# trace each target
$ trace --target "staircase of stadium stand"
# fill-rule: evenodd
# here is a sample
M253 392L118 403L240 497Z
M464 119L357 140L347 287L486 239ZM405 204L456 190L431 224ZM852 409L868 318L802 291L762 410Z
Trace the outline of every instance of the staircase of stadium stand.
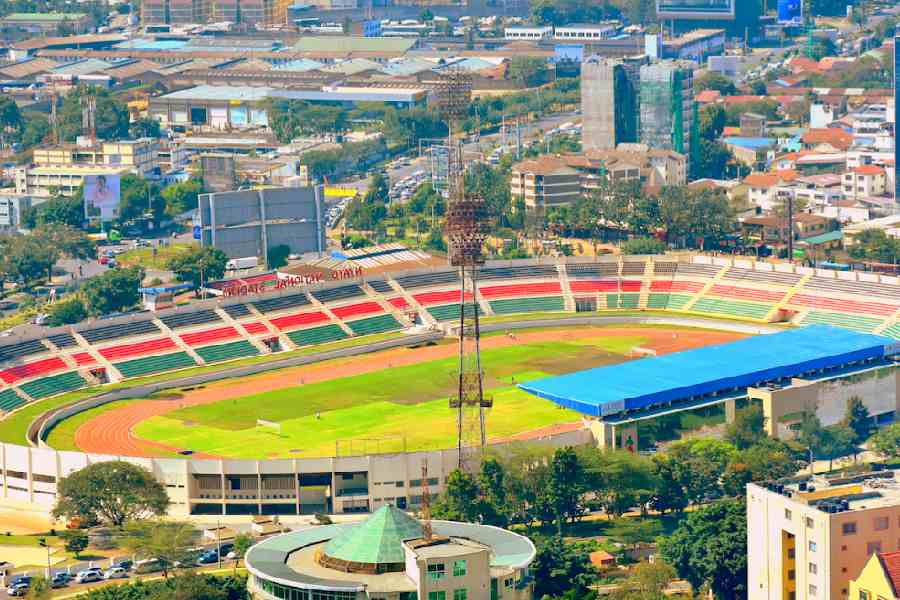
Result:
M725 265L717 272L715 276L708 281L703 287L681 310L686 311L690 311L697 302L710 291L715 284L722 280L723 277L730 267L730 265Z
M26 404L35 401L35 399L23 390L22 390L20 386L16 385L9 388L13 390L24 400Z
M312 294L307 294L311 301L312 305L317 307L328 316L331 323L336 325L339 327L349 336L355 335L354 331L341 319L336 315L324 304L320 301Z
M646 311L649 298L651 284L654 278L655 270L655 262L648 257L644 272L638 303L638 309Z
M425 325L432 326L436 326L440 323L413 297L414 296L393 279L387 279L389 285L400 295L406 300L409 309L413 309L417 311L419 317Z
M252 335L244 328L242 324L231 317L224 309L217 307L214 311L226 324L231 326L241 334L242 338L251 344L262 354L267 354L271 353L271 349L268 346Z
M494 316L494 311L490 304L482 295L479 288L476 295L476 300L480 308L482 315L480 316ZM475 289L474 285L469 288L471 289Z
M384 295L378 292L367 283L364 283L360 286L367 296L379 304L384 312L391 315L405 327L411 327L413 324L404 311L400 310L385 299Z
M608 309L608 294L601 292L595 292L596 309L599 311Z
M298 346L286 335L282 333L274 326L272 324L266 316L256 308L253 304L248 302L246 305L250 311L258 321L265 325L270 333L275 337L277 337L282 348L289 350L295 350Z
M874 333L881 334L886 330L896 325L900 316L900 308L898 308L884 323L875 329Z
M794 285L790 287L780 302L776 303L767 314L765 317L765 321L772 322L776 317L780 311L787 307L791 300L797 293L801 292L804 285L813 275L813 273L807 273L800 278ZM809 311L804 311L804 315Z
M105 369L107 380L111 383L116 383L122 381L124 377L115 366L96 349L80 334L73 330L71 332L78 345L79 349L87 352L95 359L98 364L102 365Z
M572 293L567 271L566 264L562 263L557 264L558 277L560 282L561 290L564 303L564 311L569 312L576 312L576 307L574 297Z
M68 352L65 352L61 349L49 339L45 338L40 341L46 346L57 356L63 361L70 370L74 370L78 368L78 364Z
M206 361L189 345L182 340L180 336L175 334L161 319L153 319L153 321L165 335L172 339L178 348L188 354L197 364L202 366L206 364Z

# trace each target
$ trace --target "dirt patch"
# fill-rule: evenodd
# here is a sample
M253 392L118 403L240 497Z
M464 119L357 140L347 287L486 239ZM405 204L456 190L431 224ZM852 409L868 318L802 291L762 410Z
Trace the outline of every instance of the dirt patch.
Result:
M147 457L159 456L158 448L169 452L179 450L159 443L141 439L133 435L131 428L150 417L163 415L187 406L216 402L312 383L367 373L393 366L403 366L446 358L456 355L457 347L451 343L413 349L401 348L259 374L237 380L225 380L208 384L193 390L184 389L182 397L172 400L159 399L134 402L102 414L80 426L75 435L75 445L84 452ZM500 335L483 338L481 346L485 349L540 342L603 337L644 337L647 341L642 345L661 354L736 340L745 336L738 333L668 328L616 327L581 327L577 328L516 332L514 336ZM197 453L195 458L218 458Z

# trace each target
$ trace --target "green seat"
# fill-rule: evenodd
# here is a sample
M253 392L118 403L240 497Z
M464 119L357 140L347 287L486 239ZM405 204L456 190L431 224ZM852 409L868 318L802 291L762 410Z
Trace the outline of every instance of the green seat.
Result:
M873 332L884 320L874 318L840 313L811 311L801 320L802 324L826 324L833 325L864 332Z
M292 342L298 346L316 345L343 339L348 336L341 327L335 324L330 324L291 332L286 335Z
M681 294L670 294L669 297L667 308L671 310L680 310L691 301L692 297L691 295Z
M734 301L711 297L704 297L694 304L691 311L695 312L713 314L726 315L741 318L764 319L771 309L771 305L748 302Z
M438 321L450 321L454 320L458 321L460 317L460 305L458 303L432 307L428 307L428 312ZM468 316L473 316L471 304L467 304ZM479 308L479 314L483 314L479 306Z
M635 309L638 307L640 294L627 293L623 294L606 294L607 304L607 308L614 309Z
M891 337L895 339L900 339L900 321L886 328L881 334Z
M85 386L87 382L76 372L71 372L38 379L21 385L20 389L31 397L37 399L43 398L69 391Z
M243 340L224 344L208 346L196 349L197 354L207 363L216 362L244 357L257 355L259 352L256 347L246 340Z
M362 319L346 323L355 334L359 336L381 333L398 329L402 327L400 323L390 314L386 314Z
M184 352L174 353L147 357L116 363L113 365L126 377L132 377L161 372L196 366L196 363L191 356Z
M1 391L0 394L0 411L10 412L25 404L25 400L21 397L11 388Z
M496 314L511 314L528 312L555 311L560 311L564 310L564 301L562 297L556 296L550 296L546 297L536 297L495 300L490 302L491 309Z

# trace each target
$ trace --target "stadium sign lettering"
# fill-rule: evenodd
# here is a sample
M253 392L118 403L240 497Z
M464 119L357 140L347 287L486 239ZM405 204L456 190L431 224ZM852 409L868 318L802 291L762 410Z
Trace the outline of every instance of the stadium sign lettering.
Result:
M325 277L321 272L301 275L294 275L277 279L272 286L261 283L234 285L222 289L222 296L239 296L277 291L293 287L298 287L318 283L325 281ZM364 271L360 266L332 271L330 278L334 280L344 280L362 277Z

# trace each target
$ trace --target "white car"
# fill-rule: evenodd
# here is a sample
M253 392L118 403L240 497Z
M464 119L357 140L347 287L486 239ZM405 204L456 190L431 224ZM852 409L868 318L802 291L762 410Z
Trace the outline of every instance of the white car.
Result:
M103 574L103 579L109 580L116 579L128 578L129 575L125 569L121 567L113 567L106 570Z
M100 581L104 578L101 569L95 567L77 573L75 579L76 583L88 583Z

